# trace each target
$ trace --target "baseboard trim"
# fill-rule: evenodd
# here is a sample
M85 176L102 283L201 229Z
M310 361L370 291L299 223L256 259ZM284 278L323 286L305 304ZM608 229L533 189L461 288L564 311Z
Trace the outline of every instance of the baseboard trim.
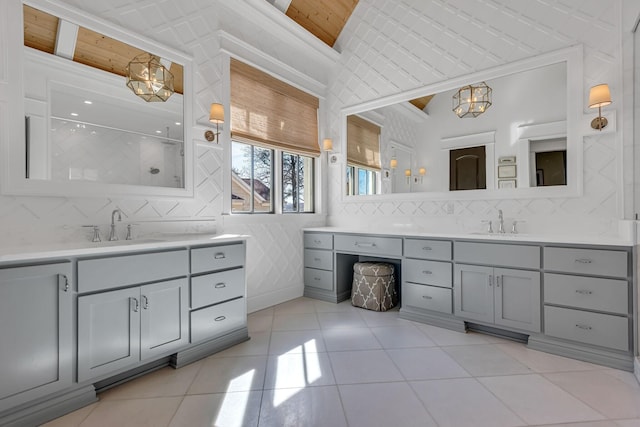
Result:
M60 392L51 397L43 399L34 404L31 402L26 406L8 415L0 417L0 425L7 427L14 427L37 426L67 414L97 401L96 391L93 385L88 385L81 388L77 388L64 392Z
M414 311L408 308L400 308L399 317L403 319L420 322L434 326L452 330L458 332L465 333L467 329L465 322L463 320L456 318L451 318L427 313Z
M640 382L640 356L638 356L634 358L634 374L639 384Z
M529 338L528 347L534 349L562 356L619 369L634 372L634 359L631 355L619 353L602 349L597 349L577 344L570 343L545 336L532 334Z
M170 365L177 369L218 352L250 339L247 327L243 327L234 331L209 341L194 345L187 349L174 354L171 358Z
M250 313L274 306L275 305L303 296L303 291L304 287L301 285L297 285L286 288L273 291L268 293L247 298L247 307L248 313Z

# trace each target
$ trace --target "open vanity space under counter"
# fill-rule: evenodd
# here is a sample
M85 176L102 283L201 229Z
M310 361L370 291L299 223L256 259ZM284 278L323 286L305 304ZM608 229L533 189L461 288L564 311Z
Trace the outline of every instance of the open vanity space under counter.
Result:
M167 365L178 368L248 339L246 299L246 236L234 235L184 236L174 238L56 245L43 250L4 249L0 253L0 339L3 344L0 349L0 424L17 426L38 424L95 401L97 391Z
M335 227L305 229L304 237L305 296L336 302L350 298L353 263L361 261L382 261L396 264L400 317L462 332L470 329L526 342L531 348L626 370L634 371L633 356L637 353L636 332L637 323L635 302L637 293L633 259L633 242L613 239L594 239L501 234L447 234L398 231L372 233Z

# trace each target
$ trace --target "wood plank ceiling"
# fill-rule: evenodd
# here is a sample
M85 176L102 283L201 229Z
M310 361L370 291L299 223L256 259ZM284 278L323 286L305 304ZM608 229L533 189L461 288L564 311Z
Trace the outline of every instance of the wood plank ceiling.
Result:
M128 44L111 38L83 27L79 27L77 34L73 56L73 61L119 75L124 77L126 66L136 56L145 52ZM51 54L56 54L56 45L58 37L58 30L60 22L59 18L27 5L23 5L24 37L24 45ZM170 69L174 77L174 89L176 93L183 93L183 65L172 63Z
M333 47L338 37L353 11L358 3L358 0L292 0L286 11L286 15L315 36L331 47Z

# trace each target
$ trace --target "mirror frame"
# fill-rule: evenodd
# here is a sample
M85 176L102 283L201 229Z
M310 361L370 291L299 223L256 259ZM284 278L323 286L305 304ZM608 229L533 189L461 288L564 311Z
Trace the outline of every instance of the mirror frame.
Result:
M346 195L344 190L346 186L346 169L347 163L346 154L342 156L341 183L340 198L344 202L388 201L412 199L417 201L430 200L463 200L561 197L577 197L583 194L583 132L578 131L582 113L583 93L583 45L576 45L571 47L539 55L480 71L358 104L341 108L340 116L341 153L347 153L347 138L346 119L348 115L357 114L417 98L430 93L438 93L455 89L472 82L494 79L516 73L562 62L567 64L567 85L566 89L567 103L566 128L567 144L567 186L525 187L510 189L489 189L457 191L397 193L369 195ZM517 134L518 128L510 130L514 134L512 143L516 144L524 137ZM532 123L529 125L536 125L544 123Z
M111 23L67 5L56 4L49 0L23 0L22 3L121 41L181 64L184 68L183 84L184 188L159 187L136 185L102 183L82 181L59 182L26 178L26 147L24 122L12 123L11 135L16 136L2 146L3 167L5 172L2 182L2 193L8 195L34 196L89 197L120 197L169 198L194 198L194 158L192 135L193 118L192 103L192 91L193 77L192 58L183 53L165 46ZM14 106L19 117L24 117L24 80L20 71L20 89L21 97ZM25 60L24 48L21 47L19 57L15 59L21 71ZM24 45L22 33L19 41Z

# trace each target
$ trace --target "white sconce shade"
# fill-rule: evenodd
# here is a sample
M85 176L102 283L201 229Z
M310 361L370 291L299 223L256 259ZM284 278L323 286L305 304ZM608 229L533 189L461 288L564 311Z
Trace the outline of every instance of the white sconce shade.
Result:
M210 109L209 117L209 121L216 124L216 131L207 130L204 135L206 140L210 142L216 141L216 143L219 143L219 137L220 133L219 128L219 124L224 123L224 106L219 103L212 103Z
M219 123L224 123L224 107L222 104L218 103L212 103L210 109L209 121L212 123L221 124Z
M604 106L610 105L612 103L611 99L610 90L607 84L602 84L591 87L589 95L589 108L598 108L598 116L591 121L591 127L600 131L608 125L608 120L602 116L601 109Z
M392 169L396 169L398 165L398 162L396 158L395 157L390 160L390 168Z
M424 176L426 173L426 169L423 167L422 166L419 170L419 174L420 176Z
M332 152L333 150L333 146L332 139L330 138L325 138L322 143L323 147L323 150L327 152Z
M610 90L607 84L601 84L595 86L590 89L589 102L589 107L592 108L600 107L609 105L612 103L611 99Z

